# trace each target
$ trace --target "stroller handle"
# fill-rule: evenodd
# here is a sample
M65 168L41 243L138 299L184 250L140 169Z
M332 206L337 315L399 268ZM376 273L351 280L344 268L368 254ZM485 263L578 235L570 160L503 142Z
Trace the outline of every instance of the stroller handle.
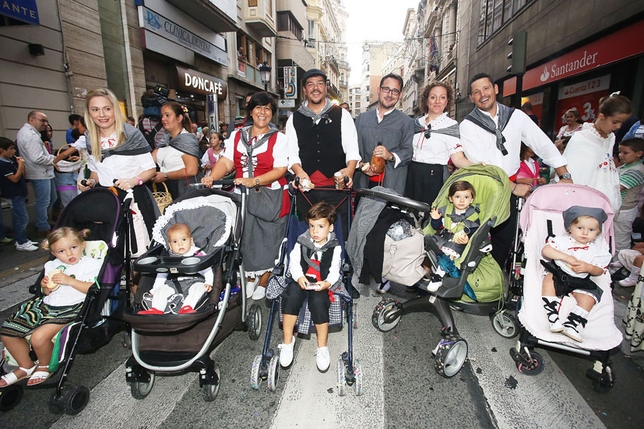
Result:
M211 188L220 188L224 187L235 186L234 181L233 179L223 179L221 180L213 180L212 183ZM190 186L188 187L195 189L201 189L206 188L206 185L202 183L193 183L188 185Z
M368 196L383 200L387 202L423 213L429 212L431 208L429 204L411 199L410 198L398 195L381 192L373 189L368 189L362 188L357 190L357 193L361 196Z

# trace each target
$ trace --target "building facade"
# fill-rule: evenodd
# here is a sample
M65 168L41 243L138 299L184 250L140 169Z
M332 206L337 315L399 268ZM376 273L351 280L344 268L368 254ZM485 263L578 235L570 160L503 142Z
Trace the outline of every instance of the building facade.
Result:
M592 121L597 115L601 97L617 91L633 100L635 115L641 114L644 88L644 34L641 30L644 26L644 3L639 1L617 0L609 2L558 1L554 0L479 0L472 2L471 7L461 11L465 17L460 22L469 22L467 39L460 38L461 48L468 51L467 79L479 72L488 72L499 85L504 102L519 105L518 100L532 102L534 113L539 117L541 128L552 136L563 123L563 114L568 108L577 107L584 121ZM521 31L527 32L526 72L518 78L505 69L512 62L505 57L516 46L508 46L508 41ZM459 104L458 117L465 116L471 107L468 99ZM465 75L459 75L460 88L466 88Z

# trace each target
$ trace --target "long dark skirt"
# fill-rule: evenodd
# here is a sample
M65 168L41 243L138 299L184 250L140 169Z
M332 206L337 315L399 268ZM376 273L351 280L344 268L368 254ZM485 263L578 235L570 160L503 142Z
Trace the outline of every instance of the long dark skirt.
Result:
M446 177L445 171L447 166L439 164L430 164L415 162L411 162L408 169L405 192L405 196L415 200L423 202L432 205L438 195Z
M243 260L243 264L246 274L251 274L260 275L265 272L272 270L277 259L280 245L285 235L288 216L284 216L273 222L268 222L258 218L246 211L243 233L241 243L241 251Z

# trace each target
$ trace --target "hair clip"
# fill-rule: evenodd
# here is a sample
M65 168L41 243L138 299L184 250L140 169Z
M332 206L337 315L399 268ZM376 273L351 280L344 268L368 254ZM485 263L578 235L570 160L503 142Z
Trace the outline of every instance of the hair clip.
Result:
M621 91L616 91L612 93L609 96L609 97L618 96L621 94Z
M184 105L181 106L181 107L184 113L186 114L190 113L189 112L188 108Z

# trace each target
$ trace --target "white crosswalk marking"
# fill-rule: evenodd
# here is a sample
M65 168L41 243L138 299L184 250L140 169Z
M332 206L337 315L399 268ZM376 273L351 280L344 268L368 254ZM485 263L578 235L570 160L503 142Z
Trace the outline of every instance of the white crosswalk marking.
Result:
M291 427L296 422L306 422L306 428L328 428L332 427L353 428L384 428L383 358L383 337L371 324L371 314L380 297L363 295L357 302L358 329L354 331L354 357L360 360L364 374L363 396L355 396L353 388L348 388L347 395L343 397L338 396L336 383L337 375L336 365L338 356L347 349L347 330L329 335L329 345L331 357L331 365L327 373L321 373L317 370L315 360L316 340L314 336L308 341L301 341L279 404L279 409L273 420L271 428L276 429Z
M460 334L468 342L471 365L477 376L479 384L483 391L499 428L517 428L521 427L540 428L585 428L605 428L603 424L553 361L545 349L538 349L538 353L542 355L546 362L543 373L531 377L520 373L508 353L510 348L515 346L515 340L503 338L497 334L486 318L456 312L455 319ZM506 384L510 376L517 381L516 388L511 388L512 380ZM580 365L580 370L585 371L584 365ZM587 368L592 365L588 361Z

